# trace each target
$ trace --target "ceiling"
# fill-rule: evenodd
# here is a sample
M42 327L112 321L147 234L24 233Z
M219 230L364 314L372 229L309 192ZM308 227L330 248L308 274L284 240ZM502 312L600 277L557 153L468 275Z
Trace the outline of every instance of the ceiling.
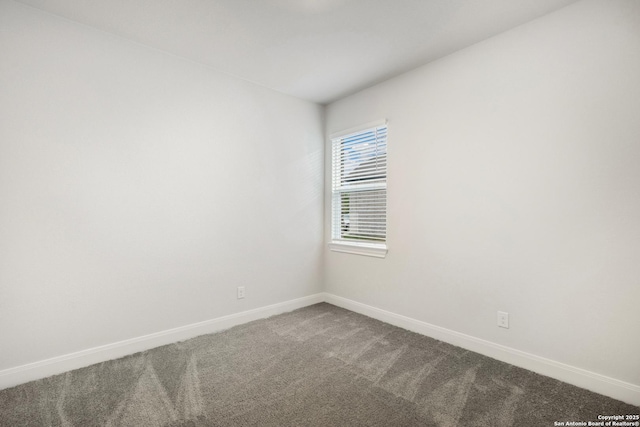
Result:
M296 97L324 104L431 61L570 4L577 0L17 0L23 3L49 12L209 66L214 69Z

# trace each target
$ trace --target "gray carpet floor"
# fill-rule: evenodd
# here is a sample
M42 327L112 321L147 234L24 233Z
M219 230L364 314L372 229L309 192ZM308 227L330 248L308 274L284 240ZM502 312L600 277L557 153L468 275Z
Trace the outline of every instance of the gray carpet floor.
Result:
M207 335L0 391L0 426L81 426L190 427L213 426L459 426L553 426L555 421L597 421L597 415L638 414L639 408L378 321L328 304L324 303L239 326L214 334Z

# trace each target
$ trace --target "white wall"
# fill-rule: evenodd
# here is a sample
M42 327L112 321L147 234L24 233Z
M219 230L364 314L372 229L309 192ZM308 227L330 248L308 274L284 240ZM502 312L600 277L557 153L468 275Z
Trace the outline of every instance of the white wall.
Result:
M383 118L389 119L388 252L386 260L326 251L326 290L331 294L640 386L640 178L640 2L633 0L583 1L327 106L326 134ZM510 312L511 329L496 327L497 310ZM329 239L329 193L325 196L325 240ZM329 163L325 183L329 190Z
M320 292L322 281L323 147L322 108L219 73L210 69L5 0L0 1L0 370ZM236 286L246 285L247 298L236 300Z

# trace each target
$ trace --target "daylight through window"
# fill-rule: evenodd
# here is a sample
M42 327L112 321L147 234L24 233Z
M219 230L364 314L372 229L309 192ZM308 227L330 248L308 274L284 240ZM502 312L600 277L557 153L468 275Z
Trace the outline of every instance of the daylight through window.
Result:
M386 124L338 137L332 139L332 238L334 242L349 242L382 245L386 242L387 194L387 126Z

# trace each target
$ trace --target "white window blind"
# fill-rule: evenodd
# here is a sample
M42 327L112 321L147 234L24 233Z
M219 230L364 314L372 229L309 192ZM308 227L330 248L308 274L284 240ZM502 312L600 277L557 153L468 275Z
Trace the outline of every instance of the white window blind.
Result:
M334 242L355 243L364 243L382 245L386 242L387 226L387 125L385 124L352 133L332 138L332 238Z

